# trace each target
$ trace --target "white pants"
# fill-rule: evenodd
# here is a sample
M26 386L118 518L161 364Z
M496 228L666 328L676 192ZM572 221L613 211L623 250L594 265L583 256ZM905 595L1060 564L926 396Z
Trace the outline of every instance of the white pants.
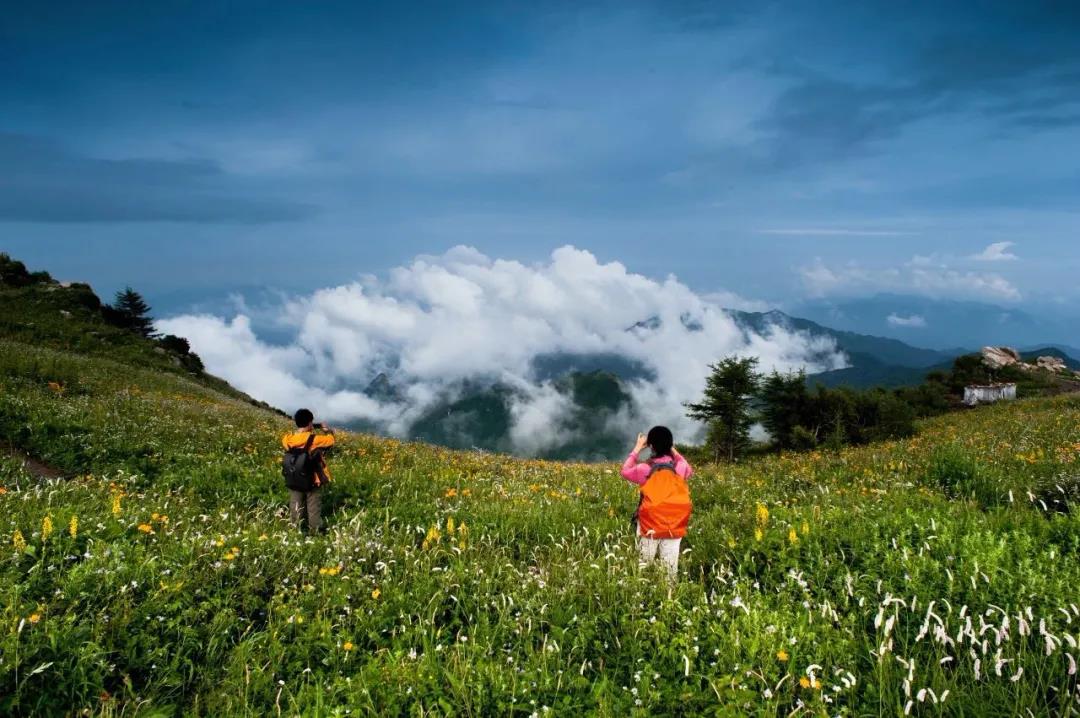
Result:
M676 578L680 553L681 538L665 538L655 539L638 535L638 546L642 565L652 561L659 552L659 557L672 581Z

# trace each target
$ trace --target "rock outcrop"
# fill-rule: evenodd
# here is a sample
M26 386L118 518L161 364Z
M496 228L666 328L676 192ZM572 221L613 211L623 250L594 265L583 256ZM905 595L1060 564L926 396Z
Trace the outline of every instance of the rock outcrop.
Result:
M1036 361L1036 366L1045 370L1057 373L1069 371L1064 360L1059 357L1051 356L1039 356Z
M1015 365L1021 363L1021 358L1019 352L1009 347L984 347L981 352L982 359L984 364L991 369L998 369Z

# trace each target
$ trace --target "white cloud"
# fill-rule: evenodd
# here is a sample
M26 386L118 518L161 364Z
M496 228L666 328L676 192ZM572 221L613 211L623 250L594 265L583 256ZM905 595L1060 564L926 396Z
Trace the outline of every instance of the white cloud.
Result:
M934 257L916 256L912 261L900 267L876 268L865 267L854 262L839 266L828 266L820 258L798 270L804 285L810 294L817 297L850 294L870 294L888 292L923 295L938 298L971 299L998 301L1019 301L1022 295L1019 290L1005 278L995 273L967 271L954 269L944 264L935 264Z
M983 262L990 262L1013 261L1018 259L1017 255L1007 251L1016 244L1010 241L1005 241L990 244L981 252L972 256L971 259Z
M925 328L928 324L923 316L915 314L908 316L904 316L893 313L888 316L886 321L890 325L895 327L914 328Z
M470 248L458 247L439 257L419 257L381 279L371 277L286 301L277 313L293 336L286 346L274 346L258 338L249 317L184 316L158 321L160 331L187 337L210 370L252 395L287 410L306 404L330 420L370 419L393 433L403 434L419 414L462 381L482 378L511 386L521 397L512 408L512 438L523 451L534 451L559 440L552 428L568 406L552 388L534 378L533 359L551 352L616 354L648 367L656 378L631 382L630 389L645 422L666 423L686 438L698 428L684 417L682 402L699 398L710 363L730 354L759 356L762 370L805 368L816 371L844 366L832 343L777 328L766 336L746 335L723 310L717 299L731 300L732 294L700 296L672 277L658 280L629 272L620 262L601 263L589 252L568 246L555 250L547 262L530 266L514 261L489 258ZM362 391L382 371L404 395L400 401L375 401Z

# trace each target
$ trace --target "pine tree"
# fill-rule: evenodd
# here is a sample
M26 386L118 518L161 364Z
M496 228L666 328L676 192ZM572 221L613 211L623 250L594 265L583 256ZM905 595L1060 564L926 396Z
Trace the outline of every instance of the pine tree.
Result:
M810 406L809 395L806 385L806 375L804 371L782 374L774 370L770 375L764 378L760 389L761 411L761 423L772 438L777 448L790 449L802 440L803 432L799 432L799 440L796 431L800 426L805 430L812 425L808 417Z
M155 334L153 320L149 315L150 307L141 296L129 286L123 290L116 293L113 308L122 319L125 326L145 337L150 337Z
M750 412L752 399L757 391L760 379L755 370L759 360L755 356L743 359L729 357L710 367L712 373L708 379L703 400L699 403L687 403L688 417L706 422L709 426L708 441L717 460L722 452L729 461L733 461L749 446L749 432L752 421Z

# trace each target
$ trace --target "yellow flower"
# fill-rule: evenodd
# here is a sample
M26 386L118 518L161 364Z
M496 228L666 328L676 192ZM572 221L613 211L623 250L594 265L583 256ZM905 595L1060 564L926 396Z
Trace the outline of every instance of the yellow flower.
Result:
M0 486L0 495L4 495L4 494L8 493L8 490L4 487Z
M445 497L448 498L456 497L458 493L457 488L448 488L445 493Z
M121 504L122 494L118 492L113 494L112 505L112 509L111 509L113 517L119 517L122 509Z
M811 685L809 678L805 676L799 678L799 685L803 688L809 688Z
M447 533L452 536L455 530L455 525L453 517L449 516L447 519L447 523L446 525L447 529Z
M264 533L258 537L259 542L260 541L264 541L268 539L268 535Z
M29 623L33 624L37 624L41 619L41 614L36 612L31 614L28 618Z
M729 537L727 544L730 549L732 549L736 548L737 544L736 540L732 536L730 539Z
M779 661L783 662L787 662L789 659L789 654L785 650L781 649L781 650L777 652L776 656Z
M801 525L801 531L804 536L809 534L810 527L807 521L803 521Z
M816 678L812 680L811 684L814 689L821 689L821 683Z
M790 543L794 545L798 543L798 536L794 527L789 528L788 538Z
M381 595L381 591L377 588L376 588L371 592L371 596L373 600L378 600Z
M153 533L153 529L151 525L146 523L138 524L138 530L145 533L149 534Z
M12 543L15 550L21 552L26 548L26 542L24 537L20 530L16 529L13 534Z
M50 515L46 515L42 521L42 541L46 542L53 532L53 523Z
M755 540L759 542L763 539L764 534L761 528L757 527L754 532Z
M352 651L354 647L353 643L349 641L346 641L343 645L342 647L344 651Z
M226 561L231 561L235 559L236 557L233 553L229 552L228 552L222 557Z
M68 527L68 531L70 535L73 539L77 537L78 529L78 519L77 515L73 515L70 520Z
M763 528L767 524L769 517L769 512L766 506L762 504L758 504L756 510L756 519L758 526Z

